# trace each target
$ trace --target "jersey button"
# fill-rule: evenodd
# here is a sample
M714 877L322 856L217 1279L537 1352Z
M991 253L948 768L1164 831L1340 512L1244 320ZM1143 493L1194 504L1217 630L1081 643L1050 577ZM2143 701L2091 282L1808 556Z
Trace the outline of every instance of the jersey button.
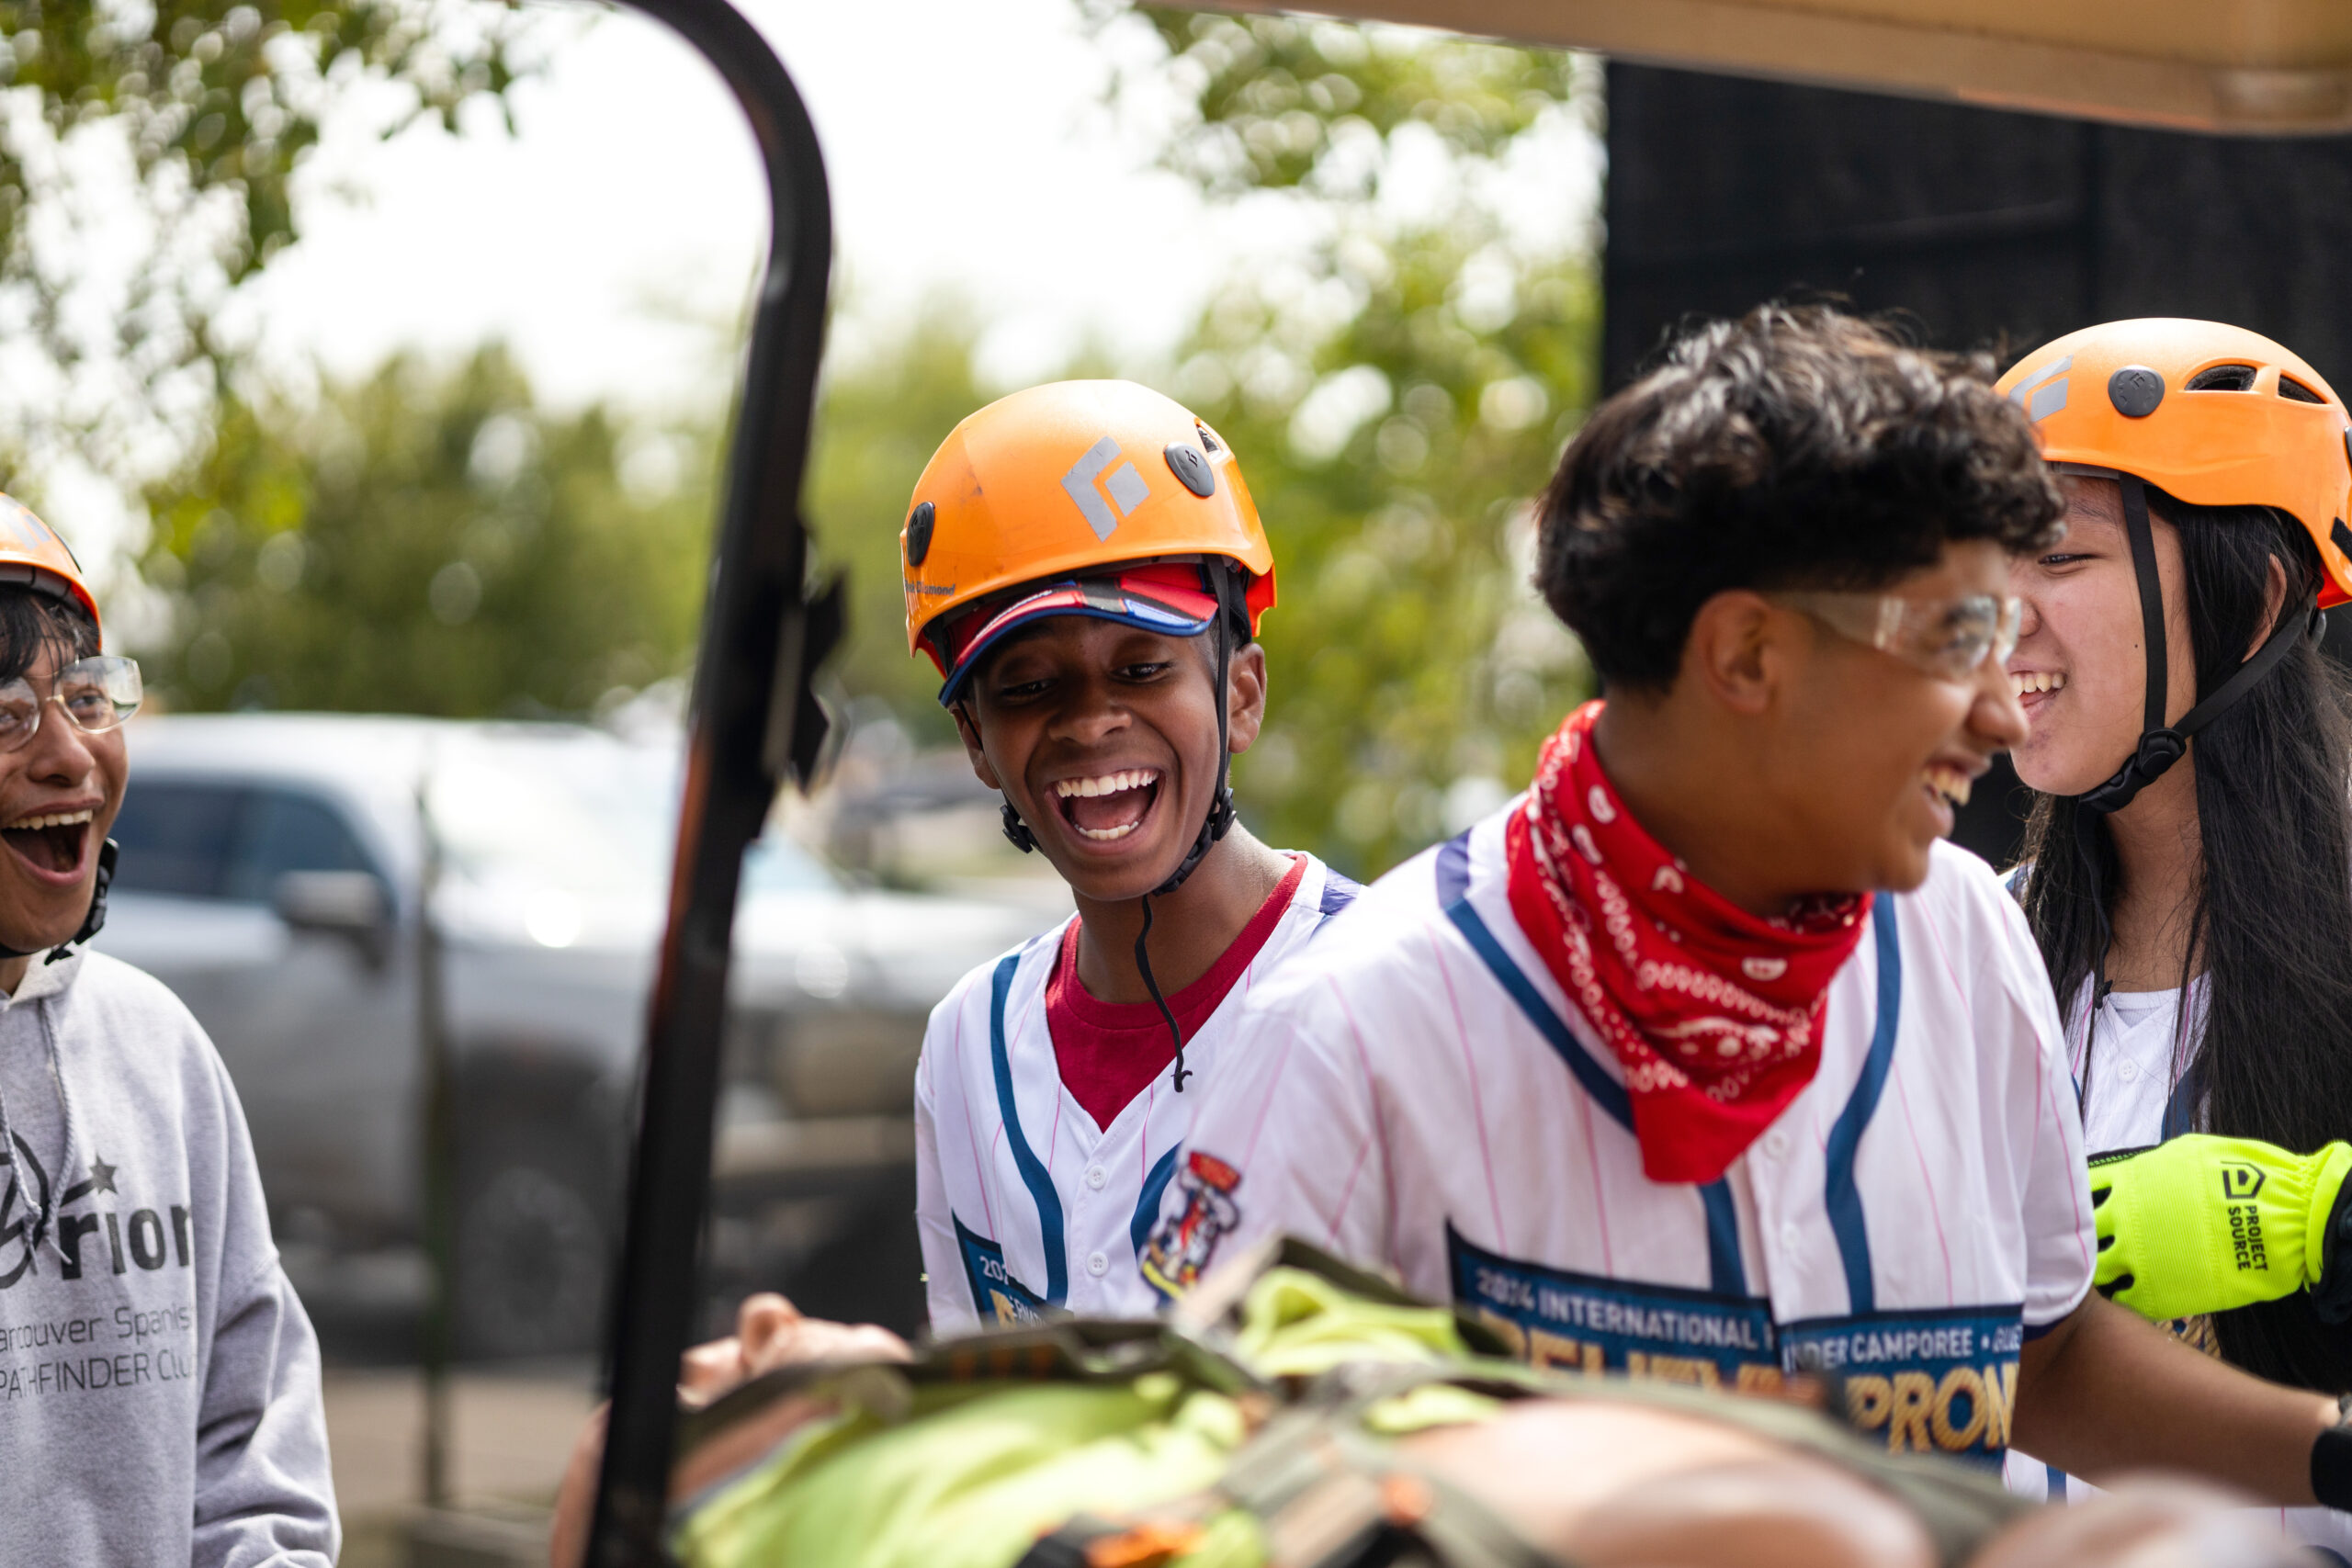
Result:
M1776 1130L1768 1134L1764 1140L1764 1151L1769 1157L1778 1160L1786 1155L1788 1144L1785 1133Z
M2118 1067L2120 1077L2127 1082L2135 1081L2140 1072L2135 1063L2128 1059L2120 1061Z
M1792 1222L1785 1223L1781 1228L1780 1238L1783 1252L1793 1253L1799 1248L1800 1234L1796 1224Z
M1104 1252L1098 1250L1091 1253L1086 1260L1087 1271L1093 1277L1100 1278L1107 1273L1109 1267L1109 1259Z
M1085 1181L1089 1189L1099 1191L1106 1185L1107 1176L1103 1168L1098 1165L1089 1168L1085 1175Z

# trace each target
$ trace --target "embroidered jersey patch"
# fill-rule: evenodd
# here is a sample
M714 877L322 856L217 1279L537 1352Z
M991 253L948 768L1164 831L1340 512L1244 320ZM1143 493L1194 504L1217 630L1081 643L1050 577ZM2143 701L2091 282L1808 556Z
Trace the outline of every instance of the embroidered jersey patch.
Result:
M1497 1329L1521 1358L1540 1366L1557 1365L1741 1392L1765 1392L1779 1388L1784 1379L1778 1338L1766 1300L1578 1274L1502 1258L1466 1240L1448 1224L1447 1243L1454 1299Z
M999 1245L975 1235L951 1213L961 1257L972 1292L976 1311L984 1323L1001 1326L1041 1322L1044 1316L1045 1300L1012 1276Z
M1863 1434L1883 1433L1890 1451L1934 1452L1996 1465L2004 1459L2009 1439L2023 1329L2020 1305L1883 1313L1841 1320L1817 1320L1782 1326L1781 1337L1790 1367L1833 1373L1842 1381L1849 1418Z
M1164 1296L1173 1298L1191 1289L1212 1260L1218 1241L1238 1223L1241 1213L1233 1196L1241 1176L1234 1167L1204 1151L1190 1150L1175 1178L1184 1202L1174 1214L1163 1216L1153 1229L1137 1264L1145 1280Z
M1778 1389L1789 1371L1815 1371L1835 1377L1843 1390L1850 1420L1863 1434L1883 1434L1891 1451L1934 1452L1998 1465L2008 1445L2023 1329L2020 1305L1892 1312L1778 1325L1765 1299L1583 1275L1503 1258L1465 1240L1448 1224L1447 1239L1454 1299L1500 1333L1520 1357L1532 1362L1751 1393Z

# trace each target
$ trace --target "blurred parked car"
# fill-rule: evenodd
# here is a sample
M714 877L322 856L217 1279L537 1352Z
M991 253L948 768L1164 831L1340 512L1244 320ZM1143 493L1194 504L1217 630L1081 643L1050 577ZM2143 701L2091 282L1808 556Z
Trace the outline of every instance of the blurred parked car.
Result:
M145 718L130 728L131 784L114 834L122 850L102 947L154 974L180 994L216 1042L243 1099L273 1213L286 1233L352 1251L414 1242L420 1232L420 908L428 816L442 856L435 911L457 1086L457 1325L461 1348L492 1355L578 1349L593 1342L615 1253L628 1105L665 899L676 799L674 755L582 727L327 716L256 715ZM852 888L782 834L770 833L748 856L739 917L717 1172L724 1201L909 1190L911 1077L926 1012L964 971L1036 929L1034 909Z

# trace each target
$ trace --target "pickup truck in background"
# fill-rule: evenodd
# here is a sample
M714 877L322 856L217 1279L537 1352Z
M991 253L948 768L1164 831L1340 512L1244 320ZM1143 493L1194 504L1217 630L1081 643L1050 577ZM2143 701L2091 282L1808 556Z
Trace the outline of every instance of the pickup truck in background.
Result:
M421 1234L423 1032L419 962L428 820L441 864L431 916L443 957L443 1014L456 1074L456 1327L461 1353L498 1357L577 1351L595 1343L616 1251L629 1116L675 827L677 755L584 727L308 714L142 717L130 728L130 785L113 835L122 847L107 927L95 944L153 973L182 997L218 1045L245 1109L275 1224L296 1247L332 1257L414 1247ZM748 856L738 919L717 1160L718 1230L756 1228L763 1206L795 1202L832 1217L832 1250L886 1286L888 1301L825 1303L911 1327L922 1308L911 1224L911 1076L927 1012L963 973L1038 929L1035 908L851 887L791 840L772 831Z

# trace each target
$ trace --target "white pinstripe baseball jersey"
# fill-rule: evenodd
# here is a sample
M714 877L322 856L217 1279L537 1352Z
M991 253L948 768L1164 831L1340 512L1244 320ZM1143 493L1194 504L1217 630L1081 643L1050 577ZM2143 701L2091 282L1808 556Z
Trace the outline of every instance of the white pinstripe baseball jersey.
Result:
M1870 932L1831 983L1817 1076L1720 1180L1702 1188L1645 1179L1619 1066L1521 932L1508 902L1502 825L1510 807L1385 876L1359 899L1345 922L1258 990L1221 1060L1218 1085L1196 1123L1184 1181L1166 1198L1156 1242L1198 1264L1223 1246L1285 1230L1396 1270L1410 1289L1478 1309L1532 1358L1712 1384L1769 1386L1788 1368L1816 1363L1840 1371L1857 1418L1897 1448L1937 1449L1996 1462L2006 1448L2020 1344L2084 1299L2095 1245L2077 1123L2051 991L2019 913L1982 861L1939 843L1921 889L1876 900Z
M1304 855L1304 872L1272 931L1206 1020L1185 1042L1188 1085L1179 1095L1163 1072L1102 1128L1065 1086L1046 1020L1046 988L1070 920L967 975L931 1015L916 1078L918 1208L932 1327L942 1335L1034 1317L1047 1304L1088 1315L1146 1315L1164 1300L1136 1270L1137 1252L1198 1107L1204 1103L1235 1019L1248 995L1353 897L1358 885Z

